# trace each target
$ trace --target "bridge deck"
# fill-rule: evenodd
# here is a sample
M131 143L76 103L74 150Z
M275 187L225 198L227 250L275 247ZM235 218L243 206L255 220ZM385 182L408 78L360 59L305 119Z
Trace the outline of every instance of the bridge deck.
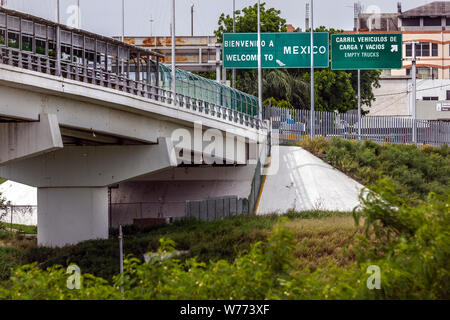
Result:
M185 71L176 70L176 96L171 90L171 67L159 63L163 55L109 38L84 31L70 28L44 19L19 12L0 8L0 63L39 72L114 89L161 102L172 103L174 98L177 106L199 112L204 116L222 119L257 129L261 128L262 123L258 116L258 103L255 97Z

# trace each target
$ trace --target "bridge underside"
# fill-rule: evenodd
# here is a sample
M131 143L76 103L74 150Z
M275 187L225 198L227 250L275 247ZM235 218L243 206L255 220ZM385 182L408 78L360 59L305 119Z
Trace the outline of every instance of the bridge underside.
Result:
M184 200L197 200L204 185L207 189L205 198L209 196L228 195L227 186L234 186L231 180L214 181L220 166L229 170L245 168L251 159L255 159L258 135L248 130L233 130L234 134L213 128L214 124L210 122L190 122L142 111L131 112L123 107L91 99L62 94L54 95L20 86L4 86L0 84L0 93L2 97L0 104L0 177L38 188L38 244L45 246L62 246L86 240L108 237L108 227L115 224L110 219L108 188L118 184L122 195L140 188L141 201L159 201L161 197L168 203L183 198L177 195L182 188L187 188L193 193ZM171 168L198 172L187 176L188 180L178 183L169 179L164 182L148 182L164 172L171 172ZM199 182L198 171L206 170L212 178L208 181ZM153 189L158 191L148 200L143 190ZM182 207L172 210L171 216L181 215L183 211Z

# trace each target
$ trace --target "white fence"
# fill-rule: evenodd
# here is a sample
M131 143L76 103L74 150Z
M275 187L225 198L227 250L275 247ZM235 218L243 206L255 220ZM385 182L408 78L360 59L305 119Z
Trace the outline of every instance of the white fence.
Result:
M409 117L381 116L362 116L359 123L357 114L344 114L329 112L325 112L315 111L314 135L325 137L338 137L356 140L370 140L378 142L412 144L427 146L439 146L445 144L450 144L450 122L425 120L414 120ZM271 120L273 131L278 134L280 142L291 142L300 140L305 137L311 136L311 114L310 110L291 109L286 109L271 107L265 107L264 119ZM414 127L416 134L416 139L413 138Z

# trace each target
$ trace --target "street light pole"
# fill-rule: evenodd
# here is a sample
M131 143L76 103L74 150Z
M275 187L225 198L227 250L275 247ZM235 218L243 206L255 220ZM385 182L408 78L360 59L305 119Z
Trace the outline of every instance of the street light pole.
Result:
M260 17L260 0L258 0L257 10L257 19L258 27L257 25L258 37L258 90L259 110L259 118L262 122L262 71L261 42L261 38Z
M122 34L121 39L122 43L124 43L125 19L125 9L124 0L122 0ZM121 58L121 72L124 73L124 60L125 59Z
M235 85L236 77L236 69L232 69L232 87L235 88L236 88L236 83ZM235 0L233 0L233 33L237 32L235 30Z
M60 24L60 0L57 0L57 23Z
M310 25L311 44L310 48L311 62L311 112L311 139L314 139L315 135L315 108L314 75L314 33L313 29L314 25L313 20L313 11L314 9L313 0L311 0L310 17L310 21L311 27Z
M175 0L172 0L172 15L171 34L172 32L171 41L172 39L171 48L172 49L171 56L171 69L172 67L171 74L171 81L172 99L172 103L175 107L176 103L176 65L175 40L176 42L175 33Z
M412 42L412 95L412 119L413 117L412 126L412 141L413 143L417 143L417 137L416 116L416 88L417 90L416 81L416 46L417 42Z

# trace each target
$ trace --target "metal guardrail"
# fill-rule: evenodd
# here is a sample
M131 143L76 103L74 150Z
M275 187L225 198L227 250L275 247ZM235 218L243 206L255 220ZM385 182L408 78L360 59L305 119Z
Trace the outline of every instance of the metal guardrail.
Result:
M102 69L96 69L78 64L65 61L61 61L61 74L64 78L97 85L132 94L141 97L170 104L172 103L173 95L171 91L151 84L127 78L125 75L118 75L112 72L108 72ZM262 123L259 119L252 116L231 108L222 106L200 99L177 93L176 96L176 105L192 112L198 113L212 118L221 119L249 127L258 129L262 127ZM3 47L5 48L0 48L0 64L4 64L30 70L52 75L57 75L56 59L46 56L21 51L16 49Z
M389 143L415 144L425 146L439 146L445 144L450 144L450 122L425 120L419 120L413 121L411 117L388 116L362 116L360 125L358 122L358 116L355 114L347 114L315 111L315 136L328 137L328 138L337 137L355 140L371 140L376 142ZM265 119L271 120L273 131L277 133L280 142L294 142L302 139L311 136L311 115L310 110L291 109L287 109L272 107L265 107ZM413 136L414 124L417 132L417 140L413 142ZM361 128L361 135L358 134L359 125Z

